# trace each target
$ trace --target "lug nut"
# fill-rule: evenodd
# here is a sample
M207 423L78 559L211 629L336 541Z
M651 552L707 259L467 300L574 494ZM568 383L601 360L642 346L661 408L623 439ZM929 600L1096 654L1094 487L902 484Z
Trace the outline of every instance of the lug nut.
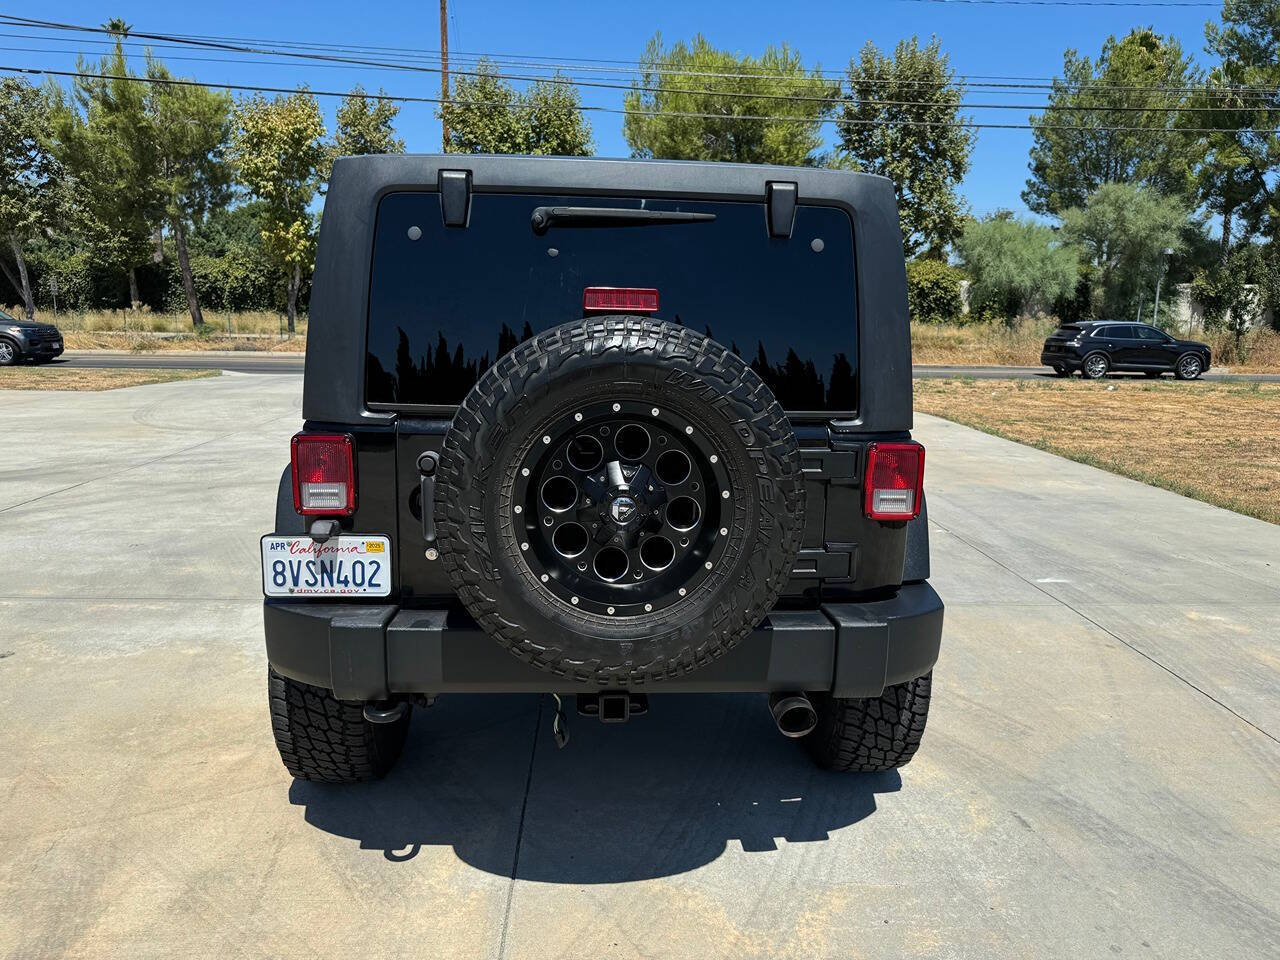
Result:
M427 560L432 561L437 560L439 555L437 549L433 547L425 550L425 556Z

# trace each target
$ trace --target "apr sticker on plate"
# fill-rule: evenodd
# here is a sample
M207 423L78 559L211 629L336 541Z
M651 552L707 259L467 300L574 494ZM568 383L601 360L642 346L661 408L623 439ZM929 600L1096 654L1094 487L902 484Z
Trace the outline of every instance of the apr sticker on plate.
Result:
M344 535L319 543L308 536L273 536L262 537L263 592L267 597L362 596L384 597L389 595L391 582L391 554L389 538L384 536Z

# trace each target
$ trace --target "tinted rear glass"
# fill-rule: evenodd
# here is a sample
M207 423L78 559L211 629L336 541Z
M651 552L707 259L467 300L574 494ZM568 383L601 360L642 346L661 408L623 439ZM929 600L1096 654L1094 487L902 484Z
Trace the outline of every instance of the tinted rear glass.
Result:
M835 208L799 206L791 239L769 238L764 204L516 195L475 194L467 228L444 228L436 193L402 193L385 196L378 207L370 290L366 398L369 403L457 405L485 369L516 344L544 329L580 318L585 286L656 287L660 293L659 317L705 332L749 361L788 410L855 410L856 322L852 225L847 213ZM715 221L639 227L555 227L539 236L529 226L533 208L550 205L623 207L713 213Z
M1063 326L1053 331L1052 337L1070 339L1076 337L1080 332L1080 328L1076 326Z

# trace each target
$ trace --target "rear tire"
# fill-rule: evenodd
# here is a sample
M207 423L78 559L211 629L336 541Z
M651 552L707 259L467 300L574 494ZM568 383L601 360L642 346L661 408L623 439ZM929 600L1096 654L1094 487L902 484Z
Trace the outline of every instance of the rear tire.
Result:
M1082 363L1081 372L1084 379L1099 380L1104 378L1110 370L1110 362L1106 355L1101 353L1094 353L1086 357Z
M825 694L812 695L810 699L818 713L818 725L803 740L815 762L826 769L843 771L876 772L899 768L909 763L920 745L926 724L930 699L931 673L913 680L887 687L878 698L840 698Z
M269 669L269 698L273 735L283 763L293 778L333 783L353 783L379 779L391 770L401 754L409 726L411 707L406 705L401 716L392 722L374 724L364 718L362 703L339 700L329 691L285 677Z

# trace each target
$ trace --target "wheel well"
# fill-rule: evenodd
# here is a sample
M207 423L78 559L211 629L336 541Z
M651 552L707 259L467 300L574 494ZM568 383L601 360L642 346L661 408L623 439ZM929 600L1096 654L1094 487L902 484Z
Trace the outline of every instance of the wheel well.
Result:
M1109 366L1111 362L1109 355L1103 350L1095 349L1086 354L1082 360L1082 364L1088 362L1088 360L1094 356L1100 356L1104 358Z
M8 343L12 345L18 355L22 355L23 351L21 346L16 339L11 336L4 334L0 334L0 340Z

